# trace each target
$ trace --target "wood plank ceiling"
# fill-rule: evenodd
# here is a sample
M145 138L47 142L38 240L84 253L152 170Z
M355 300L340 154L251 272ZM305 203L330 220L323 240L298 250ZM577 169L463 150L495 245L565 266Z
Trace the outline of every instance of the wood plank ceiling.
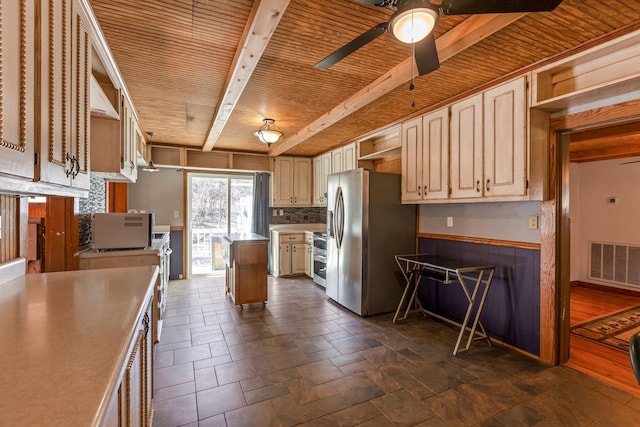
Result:
M273 118L288 138L272 147L269 154L316 155L404 117L415 114L509 73L639 21L640 7L638 0L564 0L554 12L528 14L443 62L440 69L415 79L415 109L411 105L412 97L407 84L403 83L323 130L309 133L308 126L411 56L411 49L386 33L329 69L315 69L313 65L342 45L378 23L387 21L393 11L349 0L290 0L252 74L220 133L211 146L215 149L264 153L270 151L252 135L266 117ZM131 96L143 131L155 131L154 144L204 148L219 102L223 99L236 55L240 55L245 29L251 23L260 0L90 0ZM435 31L437 39L453 31L473 16L441 16Z

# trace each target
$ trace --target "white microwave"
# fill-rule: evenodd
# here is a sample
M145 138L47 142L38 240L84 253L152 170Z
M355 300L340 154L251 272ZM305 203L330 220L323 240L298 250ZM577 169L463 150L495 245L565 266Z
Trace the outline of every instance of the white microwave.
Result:
M98 250L109 249L123 249L144 248L150 246L152 242L154 219L154 214L150 213L95 213L93 216L93 247Z

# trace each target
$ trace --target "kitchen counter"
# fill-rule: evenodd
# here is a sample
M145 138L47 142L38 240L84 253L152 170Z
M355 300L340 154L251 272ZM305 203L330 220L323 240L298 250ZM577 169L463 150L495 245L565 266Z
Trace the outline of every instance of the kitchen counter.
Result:
M270 238L254 233L227 233L229 234L224 234L224 238L228 240L232 243L239 242L264 241L268 241Z
M0 425L92 426L98 424L104 415L122 374L138 322L149 299L153 293L158 273L157 266L138 267L64 272L26 275L0 285L0 367L0 381L2 392L0 403Z

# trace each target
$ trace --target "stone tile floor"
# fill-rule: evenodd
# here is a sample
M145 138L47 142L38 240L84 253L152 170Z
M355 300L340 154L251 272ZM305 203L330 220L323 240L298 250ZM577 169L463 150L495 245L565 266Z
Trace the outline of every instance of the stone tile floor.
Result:
M389 314L362 319L329 301L323 290L307 278L285 279L269 278L269 300L265 309L259 304L246 305L241 312L225 294L223 275L170 282L166 316L160 342L156 349L154 412L153 426L386 426L640 426L640 399L561 367L548 367L516 352L498 347L491 349L482 341L475 342L470 351L453 357L451 353L457 334L455 330L434 320L417 317L399 325L393 324Z

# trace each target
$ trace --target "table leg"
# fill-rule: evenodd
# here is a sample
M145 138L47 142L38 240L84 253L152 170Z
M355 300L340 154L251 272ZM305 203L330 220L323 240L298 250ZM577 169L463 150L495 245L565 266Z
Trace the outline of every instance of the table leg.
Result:
M479 272L478 276L475 281L473 292L470 294L463 275L458 272L458 279L468 300L468 305L453 352L454 356L460 351L465 351L469 349L476 332L478 326L482 332L478 338L486 338L491 347L491 341L484 327L479 319L484 305L493 274L492 270L487 281L483 280L485 271L484 270ZM465 333L472 313L474 308L479 289L483 284L485 285L470 329L466 347L460 349L460 344Z

